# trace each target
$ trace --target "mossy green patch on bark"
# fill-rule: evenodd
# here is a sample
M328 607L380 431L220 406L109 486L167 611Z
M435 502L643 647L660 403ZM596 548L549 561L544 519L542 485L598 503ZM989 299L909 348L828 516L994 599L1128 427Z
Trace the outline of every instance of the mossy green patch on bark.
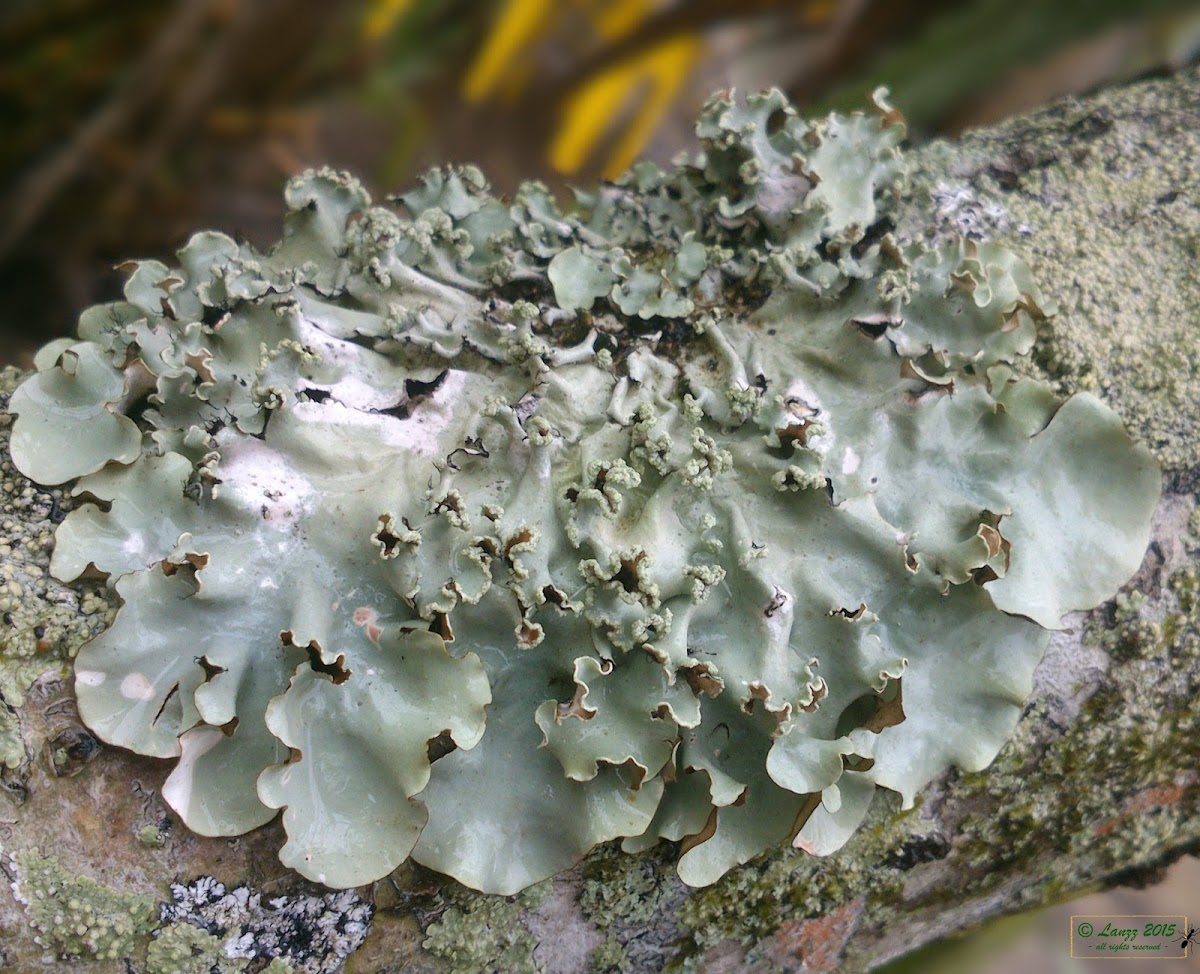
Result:
M592 953L591 960L593 974L627 974L636 970L632 965L627 952L615 935L610 935L603 944Z
M622 854L615 847L605 847L588 858L582 869L583 882L578 906L584 918L607 936L605 943L593 952L591 959L593 974L626 973L654 969L676 952L678 942L687 934L678 914L688 894L675 875L671 858L662 847L635 859Z
M122 892L102 885L87 877L76 876L53 856L43 856L36 848L16 854L14 862L19 875L13 890L25 906L26 912L41 944L59 958L79 958L118 961L133 957L136 947L155 926L156 902L153 897Z
M19 766L24 756L24 746L21 734L19 719L15 711L6 706L0 706L0 766L10 769L15 769Z
M508 897L480 894L458 887L442 895L449 905L435 922L427 927L423 947L446 963L445 974L482 974L487 971L502 971L506 974L539 974L541 969L532 956L537 943L521 919L524 911L536 908L549 891L549 882L533 886L517 895Z
M817 858L793 848L773 853L733 870L711 887L692 891L678 882L670 867L670 856L663 852L634 860L608 849L597 851L584 866L580 908L586 918L609 936L605 944L592 955L594 974L648 970L699 971L708 950L730 940L751 948L778 930L786 921L819 916L833 907L869 894L877 907L898 896L904 876L898 865L897 849L923 842L928 827L919 821L919 810L901 811L897 800L880 798L866 824L835 857ZM746 962L755 960L753 949Z
M157 974L172 972L179 974L208 974L219 959L224 959L220 939L202 929L185 924L164 929L152 942L147 950L147 968Z

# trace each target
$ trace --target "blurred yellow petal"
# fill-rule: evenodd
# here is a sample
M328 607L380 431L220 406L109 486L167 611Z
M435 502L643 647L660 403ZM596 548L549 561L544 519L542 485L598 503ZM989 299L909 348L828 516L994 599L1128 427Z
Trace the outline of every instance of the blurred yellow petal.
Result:
M654 85L652 92L618 144L604 169L604 178L615 178L635 161L649 141L689 75L701 51L702 41L698 36L681 36L666 42L647 57L647 63Z
M659 4L654 0L599 0L593 0L593 7L597 8L594 14L594 20L598 34L606 41L613 41L621 38L628 34L651 14Z
M631 72L631 65L619 65L588 81L567 100L564 107L565 119L553 141L549 154L551 165L560 172L572 173L580 169L611 122L614 106L619 106L636 78Z
M605 178L616 177L635 160L649 140L689 74L702 48L702 40L693 34L670 38L647 50L631 61L615 65L587 81L567 99L564 121L549 150L550 164L560 172L573 173L582 167L636 90L648 85L650 90L614 149L604 168Z
M471 66L463 83L464 97L471 102L479 102L490 94L530 40L548 25L554 6L551 0L509 0L488 36L485 45Z

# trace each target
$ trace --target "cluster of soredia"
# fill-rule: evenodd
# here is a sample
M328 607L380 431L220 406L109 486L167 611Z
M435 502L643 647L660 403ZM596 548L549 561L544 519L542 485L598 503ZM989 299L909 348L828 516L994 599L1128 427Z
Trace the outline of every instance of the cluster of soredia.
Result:
M1014 374L1045 316L1036 285L1013 253L969 239L931 247L890 234L889 212L903 179L901 118L877 96L873 112L806 123L774 92L744 103L714 97L697 126L702 149L667 171L646 163L563 209L536 183L502 202L473 168L433 170L420 188L378 207L349 175L311 171L288 184L284 239L267 254L212 231L193 236L173 269L152 261L132 264L124 300L85 311L78 336L43 348L34 374L13 396L12 459L38 484L71 482L82 502L59 527L51 569L60 580L104 572L123 604L112 627L79 651L75 680L82 717L105 741L177 761L163 794L191 828L208 836L244 833L284 810L284 863L334 888L371 882L410 857L479 890L511 894L571 865L596 844L622 837L629 852L678 841L680 877L697 886L783 842L823 855L848 840L881 785L907 802L945 767L983 768L1010 734L1049 633L1065 613L1106 599L1139 565L1160 485L1156 465L1103 404L1084 394L1060 403L1046 385Z

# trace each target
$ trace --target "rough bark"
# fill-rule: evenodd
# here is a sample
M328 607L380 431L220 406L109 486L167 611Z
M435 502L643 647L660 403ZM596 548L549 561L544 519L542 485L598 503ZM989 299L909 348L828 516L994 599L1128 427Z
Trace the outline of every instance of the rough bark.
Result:
M1192 73L1059 103L1037 114L914 152L916 173L908 204L913 227L926 225L931 207L969 231L1024 250L1059 311L1040 339L1033 366L1068 392L1086 388L1103 395L1163 463L1166 483L1150 550L1138 575L1120 596L1055 635L1014 738L987 771L943 776L910 812L879 796L867 824L839 854L823 860L792 850L754 861L706 890L687 890L675 877L667 851L637 859L602 849L564 875L513 898L480 896L415 866L356 894L375 909L365 941L345 962L352 972L582 972L682 970L715 974L870 970L923 944L995 918L1109 886L1149 881L1179 856L1200 850L1200 527L1196 494L1200 483L1200 285L1193 270L1200 242L1200 141L1193 126L1200 106L1200 76ZM167 766L98 745L75 719L65 672L47 673L0 722L0 734L20 732L26 759L0 772L0 865L14 885L0 885L0 970L48 970L58 956L75 955L79 971L262 971L282 949L294 970L335 971L365 912L353 897L329 897L283 870L274 853L283 840L277 823L232 840L196 837L175 820L158 795ZM48 536L60 502L4 469L3 496L5 564L23 566L0 581L22 608L0 628L0 652L43 642L39 625L78 642L104 620L106 606L84 591L65 594L44 577ZM168 887L201 876L262 892L262 908L226 903L220 924L195 909L187 917ZM230 958L216 927L246 932L244 957Z

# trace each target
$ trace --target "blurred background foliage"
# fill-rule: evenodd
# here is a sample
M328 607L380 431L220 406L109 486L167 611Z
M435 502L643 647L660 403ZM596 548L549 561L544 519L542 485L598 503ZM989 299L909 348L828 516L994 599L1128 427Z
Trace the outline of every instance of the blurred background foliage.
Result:
M856 107L877 83L889 84L916 140L991 121L1062 94L1187 63L1200 45L1197 0L631 0L66 0L4 0L0 11L0 266L0 361L24 361L47 336L69 332L78 309L115 291L113 264L127 256L166 257L198 226L219 227L265 246L278 234L280 185L289 174L322 162L356 171L377 192L400 188L425 166L448 160L477 161L501 192L530 176L558 186L612 176L641 154L664 161L690 142L690 122L711 89L780 86L803 108Z

